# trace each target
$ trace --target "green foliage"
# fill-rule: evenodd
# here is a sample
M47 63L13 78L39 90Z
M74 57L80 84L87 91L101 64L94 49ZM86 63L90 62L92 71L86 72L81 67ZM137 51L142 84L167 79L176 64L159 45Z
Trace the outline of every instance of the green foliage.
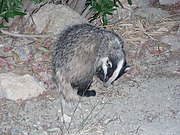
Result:
M26 15L26 14L22 12L22 10L23 4L21 0L0 0L0 17L2 17L4 19L8 22L9 18L13 18L15 16L21 16Z
M3 26L5 25L0 24L0 28L8 28L8 26Z
M22 11L23 9L23 4L22 0L0 0L0 19L2 19L6 21L7 23L10 18L14 18L16 16L23 16L27 14ZM36 3L40 3L45 0L31 0L34 1ZM0 24L0 28L5 28L7 27L2 24Z
M94 15L90 18L90 22L91 22L99 18L101 18L103 23L103 25L107 25L108 21L107 19L107 15L113 15L113 11L116 10L118 10L116 9L120 6L119 5L123 8L123 7L122 3L118 0L112 0L114 1L110 0L87 0L87 3L86 4L91 6L90 10L94 12ZM131 6L132 2L131 0L130 0L128 0L128 4L130 4Z
M43 0L31 0L34 1L35 4L40 3L45 1Z
M132 1L131 0L127 0L129 5L132 5Z
M107 25L108 23L107 15L113 15L113 11L116 10L120 5L123 9L123 7L122 3L118 0L87 0L87 1L86 5L90 5L91 6L90 10L93 11L94 14L93 15L90 19L90 23L91 22L99 18L101 18L103 23L103 25ZM0 0L0 19L2 19L8 22L9 18L12 18L16 16L23 16L27 14L22 11L23 9L23 4L22 0ZM37 4L38 3L44 2L44 0L32 0L33 2ZM132 5L132 0L127 0L128 4ZM2 24L0 24L0 28L5 28L7 27Z

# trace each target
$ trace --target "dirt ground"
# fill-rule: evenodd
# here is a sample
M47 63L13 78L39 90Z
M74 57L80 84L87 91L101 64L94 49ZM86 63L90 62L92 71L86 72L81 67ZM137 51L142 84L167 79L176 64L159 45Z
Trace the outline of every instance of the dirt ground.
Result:
M68 108L64 106L63 112L62 112L59 99L55 91L50 91L38 97L26 101L16 102L4 99L1 100L1 114L0 112L1 125L0 134L3 135L9 134L16 135L56 135L65 134L100 135L135 135L133 134L142 135L179 135L180 133L180 91L180 79L178 75L171 73L171 67L174 67L174 63L179 61L173 60L164 67L164 65L157 67L145 68L146 66L142 64L141 67L141 71L132 79L126 76L123 77L116 82L114 84L111 88L106 89L102 88L101 84L94 84L93 87L98 90L98 96L90 98L82 98L81 104L74 108ZM62 113L64 116L65 123L63 125Z
M17 102L6 99L0 99L0 135L78 135L180 135L180 50L178 47L175 49L160 40L163 34L159 34L156 39L149 38L137 46L129 41L124 35L126 41L125 50L129 64L132 66L131 70L119 79L109 88L104 88L99 80L98 81L95 77L92 88L97 91L97 97L82 98L80 102L76 105L69 107L60 104L61 100L59 98L55 89L51 89L39 96L25 101L21 100ZM176 32L178 29L172 29L165 34ZM179 29L179 23L177 26Z

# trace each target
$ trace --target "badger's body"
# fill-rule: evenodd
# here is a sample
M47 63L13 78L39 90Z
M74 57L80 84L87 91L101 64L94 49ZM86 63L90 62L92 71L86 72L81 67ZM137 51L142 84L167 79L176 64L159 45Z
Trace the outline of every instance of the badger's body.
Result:
M68 102L74 101L79 99L78 95L85 96L94 96L96 95L95 91L90 91L89 88L92 82L94 76L98 71L101 77L103 73L103 78L98 77L104 81L106 86L110 85L118 76L121 70L124 66L125 61L123 49L123 42L121 38L116 34L112 32L107 31L88 24L78 24L80 25L75 25L62 32L59 37L54 47L53 52L52 62L53 70L53 77L61 96ZM107 75L111 74L113 76L109 76L107 81ZM112 72L109 74L108 71Z

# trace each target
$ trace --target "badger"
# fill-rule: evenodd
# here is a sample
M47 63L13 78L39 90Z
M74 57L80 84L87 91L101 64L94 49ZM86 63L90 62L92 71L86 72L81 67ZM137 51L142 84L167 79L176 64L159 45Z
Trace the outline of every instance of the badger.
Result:
M127 63L126 64L125 54L123 50L123 46L124 42L123 42L122 38L115 33L86 23L84 24L80 24L72 26L63 31L59 36L54 46L53 50L52 61L53 79L55 83L60 94L66 102L71 102L78 101L80 96L87 96L87 97L96 95L95 91L90 89L91 84L95 75L103 82L105 87L107 87L110 85L126 71Z

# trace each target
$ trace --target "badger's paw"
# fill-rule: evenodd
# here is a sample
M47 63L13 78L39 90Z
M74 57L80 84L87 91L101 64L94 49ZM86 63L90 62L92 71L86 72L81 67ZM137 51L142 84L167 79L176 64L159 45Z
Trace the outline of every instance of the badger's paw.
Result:
M88 90L86 91L79 91L76 93L80 96L90 97L91 96L96 96L96 91L94 90Z

